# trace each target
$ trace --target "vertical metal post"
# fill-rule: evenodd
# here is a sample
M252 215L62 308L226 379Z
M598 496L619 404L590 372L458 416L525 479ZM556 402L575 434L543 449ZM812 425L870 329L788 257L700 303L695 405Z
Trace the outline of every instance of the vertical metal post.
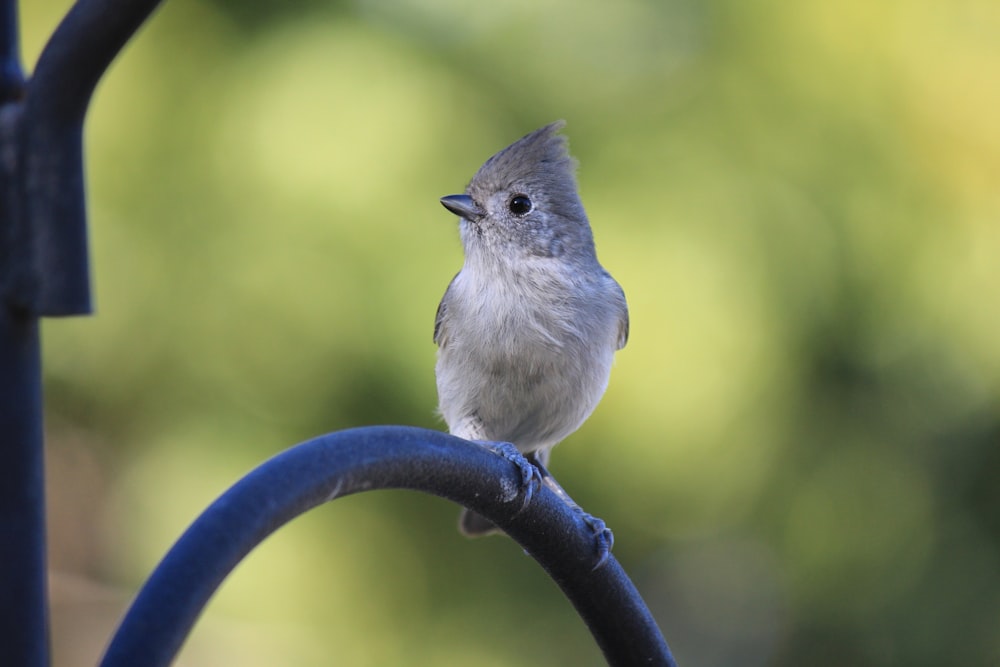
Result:
M9 274L2 276L4 297L0 303L0 602L0 664L39 667L49 665L48 598L47 594L41 372L38 315L13 303ZM15 106L23 97L24 81L19 59L17 4L15 0L1 0L0 15L0 129L0 259L9 267L18 262L18 198L16 116Z
M0 452L0 601L0 664L37 667L49 665L48 610L47 597L41 372L39 346L38 320L35 316L4 306L0 311Z
M15 0L3 0L0 4L0 61L0 101L6 102L18 98L23 88L23 76L20 64L19 51L17 4Z
M88 314L91 310L82 152L83 121L94 87L120 49L159 3L155 0L77 0L43 50L30 80L26 82L20 63L17 0L0 0L0 666L45 667L50 664L48 619L42 383L39 336L40 317Z

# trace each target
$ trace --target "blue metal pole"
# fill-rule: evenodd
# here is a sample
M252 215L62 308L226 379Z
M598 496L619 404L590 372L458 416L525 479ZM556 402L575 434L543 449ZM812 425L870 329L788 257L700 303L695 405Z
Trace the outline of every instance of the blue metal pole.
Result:
M39 338L39 317L87 314L91 311L82 154L82 123L94 87L116 54L160 0L78 0L44 49L31 80L26 83L20 63L17 0L0 0L0 666L46 667L49 661L42 381Z
M0 4L0 100L7 102L19 98L23 89L23 75L19 57L19 46L17 4L15 0L3 0Z
M0 449L0 665L39 667L49 665L48 615L47 600L41 374L37 317L3 306L0 310Z
M9 269L17 262L18 182L16 164L16 106L24 95L24 81L19 59L17 4L15 0L4 0L0 5L0 188L0 282L4 298L0 300L0 664L30 667L42 667L49 664L49 639L47 594L41 373L38 319L35 313L12 305Z

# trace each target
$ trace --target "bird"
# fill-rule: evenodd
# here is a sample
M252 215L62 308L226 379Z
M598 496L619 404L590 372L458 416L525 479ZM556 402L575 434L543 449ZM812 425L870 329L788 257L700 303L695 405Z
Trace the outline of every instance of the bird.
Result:
M465 262L448 286L435 314L433 339L438 348L435 370L439 411L452 435L479 443L510 443L542 472L542 478L582 513L550 476L546 468L552 448L579 428L596 408L607 387L615 353L626 345L629 334L629 312L623 289L598 261L592 231L578 192L575 161L570 155L561 120L535 130L493 155L478 169L462 194L443 196L439 202L457 217ZM459 528L468 537L497 532L495 524L467 508L460 515Z

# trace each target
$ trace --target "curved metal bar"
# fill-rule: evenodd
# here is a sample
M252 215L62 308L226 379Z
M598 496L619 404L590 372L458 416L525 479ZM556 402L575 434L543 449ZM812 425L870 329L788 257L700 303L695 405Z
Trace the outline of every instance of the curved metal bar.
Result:
M521 545L550 574L577 609L612 666L675 665L670 651L644 602L613 556L597 569L594 536L575 511L543 484L522 511L522 473L514 463L483 448L443 433L412 427L376 426L331 433L292 447L259 466L223 494L188 528L153 573L126 614L101 663L103 667L162 666L170 664L211 596L230 571L261 541L295 516L335 498L367 490L394 488L418 490L451 499L491 519Z
M20 246L10 280L10 297L18 305L38 315L71 315L91 313L91 306L82 149L83 122L93 90L113 59L161 0L79 0L64 18L44 48L27 86L19 117L18 154L22 162L16 196L22 203L18 222Z
M78 0L63 19L42 51L32 76L31 87L36 99L31 103L33 111L42 113L49 123L82 122L94 88L114 58L162 0Z

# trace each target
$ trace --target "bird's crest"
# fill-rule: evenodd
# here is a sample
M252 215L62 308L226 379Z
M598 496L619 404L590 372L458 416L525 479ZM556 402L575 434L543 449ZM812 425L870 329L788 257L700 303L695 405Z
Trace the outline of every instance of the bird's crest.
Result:
M576 189L575 177L576 161L569 155L567 138L557 133L566 123L560 120L543 127L525 136L489 158L476 173L469 185L469 191L480 189L486 190L505 189L518 182L530 182L554 189Z

